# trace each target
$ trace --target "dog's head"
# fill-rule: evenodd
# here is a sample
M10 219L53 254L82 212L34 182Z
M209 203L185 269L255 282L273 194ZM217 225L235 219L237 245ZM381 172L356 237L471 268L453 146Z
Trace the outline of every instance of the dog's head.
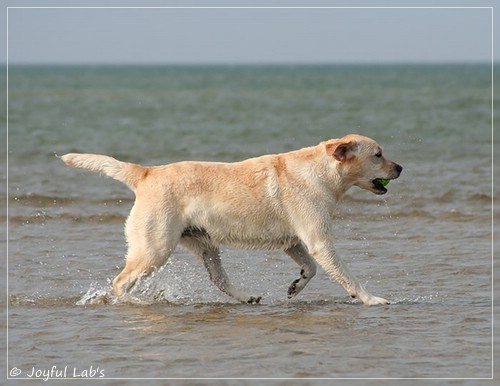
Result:
M385 194L387 190L378 179L395 179L399 177L403 168L395 162L388 160L383 156L382 149L375 141L370 138L354 134L350 134L340 139L336 139L325 142L326 150L328 156L333 158L338 165L338 170L347 181L349 186L355 185L359 187L370 191L376 194Z

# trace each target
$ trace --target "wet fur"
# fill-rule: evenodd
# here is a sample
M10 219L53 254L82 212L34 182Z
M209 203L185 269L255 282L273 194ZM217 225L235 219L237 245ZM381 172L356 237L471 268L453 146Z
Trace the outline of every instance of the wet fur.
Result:
M125 183L135 192L136 200L126 223L125 230L128 246L125 269L112 281L117 297L124 297L140 276L148 275L163 265L179 243L202 259L214 284L224 292L243 302L258 303L261 297L248 295L232 286L221 264L219 246L228 245L243 248L283 250L301 267L301 275L288 288L288 297L295 297L316 273L316 262L344 287L348 293L369 305L389 303L386 299L370 295L335 254L331 231L335 206L349 188L355 185L378 194L384 194L387 190L373 183L376 178L393 179L398 177L403 168L381 156L381 148L372 139L357 135L349 135L342 138L325 141L316 146L281 154L266 155L234 163L200 162L189 161L160 166L147 167L119 161L109 156L86 154L70 154L60 157L66 164L103 173Z

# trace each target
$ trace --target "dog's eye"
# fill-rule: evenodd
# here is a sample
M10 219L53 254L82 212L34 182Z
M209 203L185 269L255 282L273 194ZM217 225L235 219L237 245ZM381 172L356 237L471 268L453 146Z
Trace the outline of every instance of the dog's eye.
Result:
M382 153L380 151L374 155L377 157L378 158L382 157Z

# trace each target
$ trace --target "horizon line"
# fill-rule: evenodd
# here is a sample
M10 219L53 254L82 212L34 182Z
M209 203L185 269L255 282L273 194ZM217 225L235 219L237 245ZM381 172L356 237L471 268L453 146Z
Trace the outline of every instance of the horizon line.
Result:
M377 66L422 65L422 66L435 65L495 65L500 64L500 60L452 60L444 60L442 61L362 61L330 62L282 62L278 61L262 62L79 62L13 62L15 63L0 62L1 67L13 66L22 67L68 67L72 66L77 67L96 67L100 66L104 67L108 66L111 67L158 67L162 66L167 67L196 67L223 66L227 67L248 66L290 66L288 67L300 66Z

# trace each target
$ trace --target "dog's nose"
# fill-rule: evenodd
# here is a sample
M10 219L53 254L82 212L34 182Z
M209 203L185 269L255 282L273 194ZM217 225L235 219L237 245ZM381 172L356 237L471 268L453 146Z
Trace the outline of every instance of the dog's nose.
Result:
M401 165L397 164L396 163L395 169L396 167L396 170L398 173L399 174L402 172L403 168Z

